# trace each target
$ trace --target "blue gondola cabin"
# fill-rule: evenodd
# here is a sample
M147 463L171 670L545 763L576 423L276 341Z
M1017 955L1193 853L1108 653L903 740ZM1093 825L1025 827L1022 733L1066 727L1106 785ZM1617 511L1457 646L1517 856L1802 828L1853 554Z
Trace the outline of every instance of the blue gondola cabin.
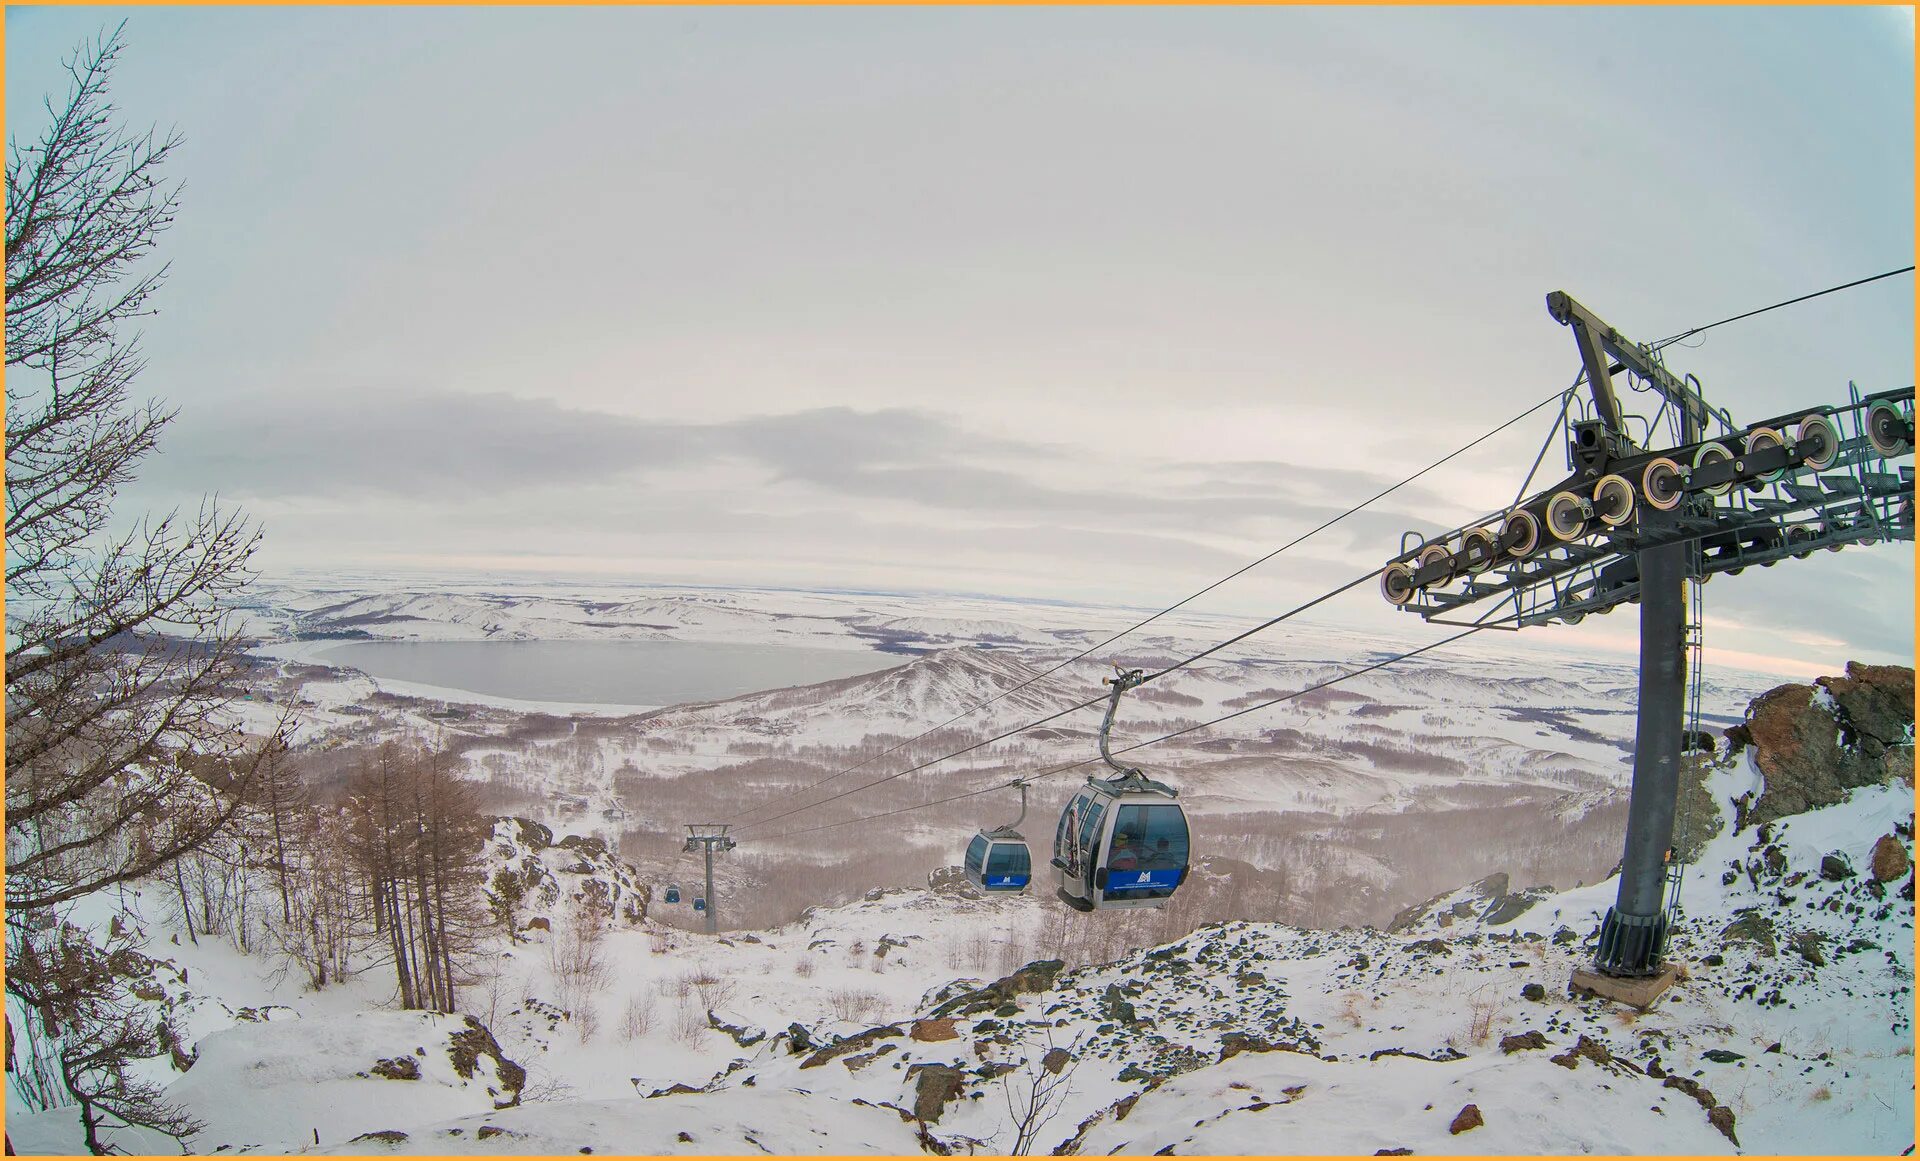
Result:
M966 848L963 866L968 881L977 888L992 893L1013 893L1025 890L1031 879L1031 856L1024 837L1015 832L998 831L977 833Z
M1089 779L1063 811L1057 830L1053 863L1060 873L1059 898L1080 910L1162 907L1185 879L1189 861L1190 836L1186 817L1171 788L1148 779L1135 777L1109 780Z

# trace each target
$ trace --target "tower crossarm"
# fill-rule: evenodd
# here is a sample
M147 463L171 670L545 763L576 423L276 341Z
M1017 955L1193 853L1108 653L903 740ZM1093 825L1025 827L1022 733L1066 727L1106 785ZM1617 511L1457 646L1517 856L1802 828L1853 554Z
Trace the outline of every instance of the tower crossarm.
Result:
M1514 600L1507 620L1520 625L1569 620L1637 599L1635 553L1670 542L1698 542L1694 575L1707 576L1809 555L1814 549L1914 538L1913 466L1892 461L1912 455L1915 391L1909 386L1856 398L1846 405L1819 405L1664 450L1613 448L1625 455L1583 458L1576 434L1570 475L1507 508L1426 540L1410 537L1384 567L1381 590L1390 602L1428 618L1454 616L1493 597Z
M1572 329L1598 417L1612 435L1625 442L1624 416L1613 388L1613 375L1624 370L1637 376L1682 413L1684 439L1693 440L1704 434L1711 411L1700 394L1668 370L1650 347L1632 342L1564 292L1557 291L1546 296L1550 316Z

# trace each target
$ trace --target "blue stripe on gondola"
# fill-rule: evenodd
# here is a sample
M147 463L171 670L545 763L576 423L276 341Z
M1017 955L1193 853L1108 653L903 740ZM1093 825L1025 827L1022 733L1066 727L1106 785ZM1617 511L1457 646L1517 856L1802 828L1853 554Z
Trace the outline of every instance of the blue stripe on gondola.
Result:
M984 880L986 886L991 889L995 888L1016 889L1024 888L1030 882L1030 876L994 876L988 875Z
M1182 870L1177 868L1140 871L1128 870L1110 870L1106 891L1110 895L1132 890L1163 889L1176 887L1182 878Z

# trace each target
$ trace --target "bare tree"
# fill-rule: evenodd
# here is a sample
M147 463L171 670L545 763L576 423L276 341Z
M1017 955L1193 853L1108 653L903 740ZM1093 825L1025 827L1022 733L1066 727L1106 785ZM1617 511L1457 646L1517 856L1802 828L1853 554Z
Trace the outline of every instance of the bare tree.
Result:
M128 988L128 966L140 960L132 940L118 928L98 947L89 932L62 922L39 939L27 939L23 929L9 925L7 991L32 1007L32 1043L50 1048L38 1062L57 1076L66 1103L78 1104L86 1147L99 1155L114 1149L105 1131L121 1127L147 1128L183 1141L202 1127L184 1110L164 1099L160 1086L131 1073L132 1062L165 1054L172 1045L172 1031Z
M1072 1093L1072 1079L1080 1064L1080 1037L1063 1047L1056 1045L1050 1027L1045 1036L1046 1051L1040 1054L1037 1043L1027 1043L1028 1054L1020 1067L1005 1075L1001 1086L1016 1137L1008 1155L1026 1155L1030 1153L1040 1133L1059 1113Z
M350 850L349 822L345 813L334 807L311 807L283 827L285 874L279 866L271 868L285 885L286 913L283 919L268 918L263 925L269 952L278 960L283 971L297 968L312 989L319 990L350 975L354 942L370 917L371 903L363 898L363 878Z
M239 514L204 502L195 516L163 515L114 532L114 494L134 477L172 413L128 394L143 361L127 324L146 313L166 271L150 262L155 239L173 220L178 193L160 171L180 139L125 131L106 93L122 44L119 29L78 50L67 62L73 86L35 142L10 142L6 178L6 859L7 989L55 1048L61 1080L81 1109L90 1149L112 1148L102 1131L126 1123L178 1134L191 1128L125 1069L130 1060L160 1052L152 1023L120 989L91 936L57 920L65 903L164 870L226 828L267 760L284 748L285 720L262 736L248 736L231 707L247 680L247 664L225 604L248 582L257 533Z
M386 743L353 776L348 804L349 848L368 892L374 942L394 968L402 1007L455 1011L455 993L474 947L493 920L482 899L485 824L474 807L471 785L451 775L449 755Z
M582 1043L590 1039L594 1000L611 985L614 975L613 964L606 958L603 945L605 929L603 918L594 910L580 907L552 930L549 946L549 965L556 990L555 1002L574 1020Z
M178 139L131 136L117 127L105 89L121 45L118 31L69 60L74 88L37 144L10 146L7 175L6 784L9 913L48 907L158 870L226 825L278 737L247 738L228 709L242 691L247 669L225 601L253 578L248 562L259 536L240 515L207 503L192 520L172 513L110 535L114 492L132 478L171 414L130 400L127 387L142 361L123 324L143 313L165 270L137 272L174 212L175 194L158 173Z

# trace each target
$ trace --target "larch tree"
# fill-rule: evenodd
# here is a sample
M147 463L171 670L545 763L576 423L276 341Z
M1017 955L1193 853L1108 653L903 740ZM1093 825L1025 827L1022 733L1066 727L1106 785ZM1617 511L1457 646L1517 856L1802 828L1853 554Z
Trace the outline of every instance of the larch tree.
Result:
M451 773L452 756L440 751L384 743L358 768L350 784L347 815L353 856L371 903L371 948L393 968L400 1006L452 1012L474 947L494 920L483 897L486 823L476 808L472 786Z
M266 763L284 748L286 721L260 735L243 732L231 705L246 687L247 667L227 602L247 584L259 534L239 513L207 501L191 516L175 512L126 523L113 502L157 443L173 412L130 393L143 361L131 322L149 313L167 269L153 261L154 242L175 217L178 189L162 172L181 138L125 130L106 94L122 40L117 29L68 58L72 85L63 103L47 102L47 127L31 142L10 141L6 175L6 883L9 1004L54 1042L64 1083L102 1129L121 1123L181 1134L191 1123L125 1074L123 1061L157 1049L118 998L99 945L63 919L69 905L87 895L163 871L228 826ZM89 1147L110 1147L88 1119Z

